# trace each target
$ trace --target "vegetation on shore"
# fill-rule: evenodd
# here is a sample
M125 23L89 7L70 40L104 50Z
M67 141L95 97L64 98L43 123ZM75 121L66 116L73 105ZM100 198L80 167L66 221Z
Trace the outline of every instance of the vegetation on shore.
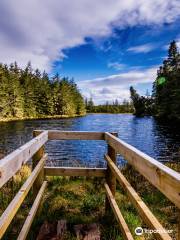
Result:
M48 185L43 200L43 207L35 219L27 239L36 239L37 234L41 225L46 221L51 223L61 219L67 219L69 232L68 230L65 240L71 240L76 239L74 234L73 227L74 225L84 223L99 223L101 230L102 240L122 240L122 236L119 230L119 227L112 213L105 214L105 193L103 185L105 179L95 178L88 179L81 177L47 177ZM159 192L156 188L151 186L141 175L134 171L128 164L122 171L155 215L166 229L173 230L172 237L175 237L177 229L177 210L173 204ZM136 240L140 239L134 232L135 228L140 226L144 228L148 228L142 221L137 212L129 200L129 199L118 183L117 187L116 200L129 227L133 235ZM30 173L30 167L26 166L23 166L22 170L10 181L1 189L0 194L1 201L0 206L0 216L6 207ZM31 207L32 201L32 192L30 192L17 214L4 237L3 240L12 239L16 239L17 236ZM152 235L142 235L143 239L154 239ZM172 166L171 167L176 168L176 166Z
M132 103L126 100L123 101L123 103L119 103L118 100L115 100L112 104L108 102L104 103L106 104L95 105L92 98L88 99L85 100L85 104L87 112L92 113L116 113L114 114L121 113L132 113L133 111L133 107Z
M152 97L148 95L146 96L140 96L132 86L130 88L130 93L134 108L134 114L137 116L148 116L153 115L155 111L154 108L154 101Z
M82 115L86 112L83 98L78 88L73 79L64 78L60 78L58 74L50 78L46 72L41 73L37 68L35 71L33 71L30 62L24 70L18 67L17 62L9 66L1 64L0 65L0 119L26 119L37 118L69 116L73 116Z
M133 102L134 106L134 114L138 116L153 115L161 119L168 120L173 120L180 121L180 55L175 41L171 41L168 52L168 58L163 61L163 65L158 69L157 73L157 77L153 84L153 92L152 96L141 96L137 93L133 87L130 88L131 98Z
M40 119L38 120L45 119L61 119L68 118L81 117L85 115L87 113L83 113L83 114L66 115L56 115L50 116L46 115L42 115L38 117L31 117L15 118L16 117L10 118L0 118L0 122L7 122L18 121L31 120L35 120Z

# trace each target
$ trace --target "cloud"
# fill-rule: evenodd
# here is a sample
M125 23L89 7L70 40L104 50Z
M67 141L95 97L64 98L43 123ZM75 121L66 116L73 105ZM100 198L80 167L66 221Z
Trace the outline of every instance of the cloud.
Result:
M108 63L108 65L109 68L114 68L116 70L123 70L126 66L127 65L117 62L112 62Z
M0 62L10 63L16 60L23 67L30 59L34 67L38 67L42 69L50 70L53 62L63 58L62 50L66 48L70 48L85 43L85 37L98 38L107 36L111 34L113 27L125 28L127 26L134 26L138 24L155 24L170 23L174 21L178 18L180 11L180 4L179 0L128 0L97 0L78 0L74 1L66 0L15 0L0 0L0 17Z
M91 80L87 80L79 82L78 85L80 88L84 96L93 98L96 104L103 103L107 101L111 101L111 102L116 99L120 101L122 101L129 98L129 88L131 85L135 86L138 84L151 83L156 79L157 65L152 68L141 70L130 70L129 72L117 74L118 75L112 75L100 78L96 78Z
M157 47L155 45L151 44L143 44L145 45L140 45L128 48L127 50L134 53L147 53L155 49Z

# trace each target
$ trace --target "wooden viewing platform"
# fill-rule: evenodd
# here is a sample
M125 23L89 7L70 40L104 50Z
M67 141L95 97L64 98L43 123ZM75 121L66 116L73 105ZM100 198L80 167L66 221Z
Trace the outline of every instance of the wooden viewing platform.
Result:
M118 138L116 133L102 132L76 132L72 131L42 130L35 130L33 134L34 138L24 145L0 160L0 188L12 178L21 168L25 164L32 158L32 172L31 174L22 186L14 198L0 217L0 240L6 231L31 188L33 189L34 202L18 237L18 240L26 239L28 233L38 208L47 185L46 176L79 176L100 177L104 177L106 180L104 185L107 197L106 202L106 211L111 207L117 220L118 221L121 233L124 239L130 240L134 239L116 202L115 196L116 188L116 183L118 182L127 194L129 198L143 220L150 229L161 230L154 235L155 239L170 240L171 238L167 232L163 232L164 228L136 192L116 165L116 155L119 154L125 158L129 164L133 167L149 181L153 185L158 189L173 203L180 209L180 174L140 151ZM107 168L91 168L57 167L46 167L45 162L48 157L45 153L44 146L48 140L103 140L107 142L108 146L107 152L105 155L105 159L107 162ZM178 224L178 240L180 240L180 224Z

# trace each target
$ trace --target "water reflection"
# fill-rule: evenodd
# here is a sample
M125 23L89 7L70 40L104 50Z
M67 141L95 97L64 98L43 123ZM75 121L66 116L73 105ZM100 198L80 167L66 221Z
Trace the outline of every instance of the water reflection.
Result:
M180 132L177 128L177 126L170 126L159 123L151 117L137 118L135 116L128 114L91 114L84 117L66 119L40 120L19 121L6 123L0 123L0 132L1 136L0 141L0 153L2 152L6 154L12 151L32 138L32 131L35 129L56 129L61 130L94 131L107 131L118 132L120 138L131 144L146 153L162 162L169 161L180 161ZM106 150L106 144L102 141L51 141L46 144L46 150L49 154L49 159L47 163L48 165L63 166L77 166L102 167L105 163L103 159L103 156ZM122 160L120 157L119 162L120 164Z

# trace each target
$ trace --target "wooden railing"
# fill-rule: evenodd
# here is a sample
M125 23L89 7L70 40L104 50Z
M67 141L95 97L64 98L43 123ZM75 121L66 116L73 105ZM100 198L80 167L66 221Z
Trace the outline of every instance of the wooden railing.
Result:
M116 155L119 154L123 156L127 161L131 165L153 185L158 189L172 202L180 209L180 174L171 169L145 154L128 144L118 138L116 133L100 132L81 132L48 130L36 130L33 134L34 138L30 141L7 156L0 161L0 188L18 172L25 163L32 158L32 172L26 181L22 186L14 198L10 203L0 218L0 239L2 238L7 229L31 188L33 189L33 194L34 202L18 237L18 240L26 239L28 233L37 211L47 184L45 177L48 176L75 176L104 177L106 180L104 185L107 197L105 209L108 211L111 207L118 222L124 239L132 240L133 237L115 200L116 186L116 182L118 182L127 194L130 200L143 220L151 230L158 230L156 234L154 235L155 239L170 240L171 238L160 223L130 184L117 166L116 161ZM48 157L44 150L44 144L49 140L105 140L108 145L108 150L105 156L107 163L107 168L92 168L58 167L46 167L45 162ZM177 239L180 240L180 229L178 233L179 234ZM180 226L178 225L178 230Z

